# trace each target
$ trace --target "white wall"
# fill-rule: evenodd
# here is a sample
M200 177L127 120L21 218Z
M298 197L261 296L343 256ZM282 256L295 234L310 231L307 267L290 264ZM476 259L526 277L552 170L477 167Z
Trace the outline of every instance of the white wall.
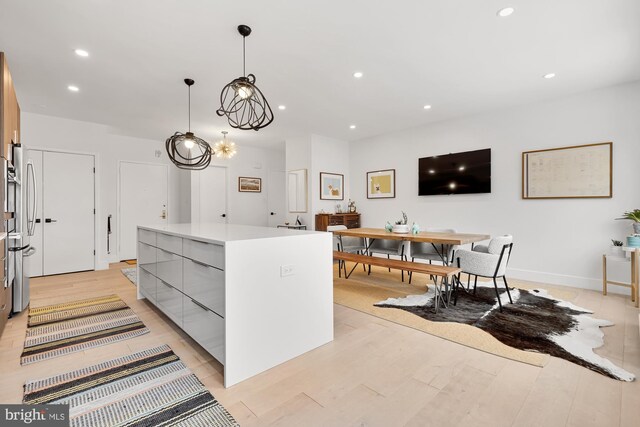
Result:
M287 171L302 169L307 169L307 211L303 213L292 213L288 212L288 190L286 194L287 218L289 222L294 223L296 216L299 216L302 223L306 225L309 230L313 229L314 225L314 217L312 211L311 182L312 181L311 146L311 135L307 135L302 137L287 139L285 145L285 162Z
M273 184L269 182L269 171L285 171L285 154L282 150L264 149L246 146L237 146L237 153L232 159L213 159L211 165L227 167L227 209L228 223L261 226L267 226L269 218L268 195L268 186ZM239 176L248 177L257 177L262 179L262 191L258 193L238 192L238 180ZM207 183L214 189L217 183ZM192 176L200 171L191 171ZM190 215L187 215L185 221L189 221ZM190 186L186 193L191 192ZM282 206L282 212L286 206ZM274 183L280 186L281 183ZM282 187L282 191L287 190ZM189 198L189 206L191 205Z
M311 190L312 210L313 216L323 210L326 212L335 212L336 205L340 204L343 212L346 212L349 199L349 150L347 144L343 141L329 138L317 135L311 135L311 168L313 172L311 175ZM326 172L344 175L344 200L339 201L335 200L320 200L320 172Z
M399 219L402 210L407 212L410 223L415 221L422 227L451 227L459 231L492 234L514 234L515 242L510 271L511 277L597 289L601 286L601 255L606 252L611 238L622 239L631 232L630 222L613 220L624 211L640 207L640 81L553 101L518 107L397 132L350 143L351 197L357 199L364 226L384 227L385 221ZM612 141L614 154L613 199L521 200L521 155L522 151ZM484 148L492 148L492 194L419 197L417 177L418 158L435 155ZM365 177L367 171L396 168L396 199L367 200Z
M299 215L303 223L307 225L310 230L315 228L315 215L322 210L328 213L334 213L337 204L341 204L343 212L346 211L349 198L349 149L346 142L318 135L313 134L286 140L286 170L307 169L308 191L308 212ZM321 172L344 174L344 200L320 200L320 176ZM296 214L289 213L287 217L295 219Z
M96 155L96 203L97 233L96 248L97 258L96 269L108 268L108 263L118 261L117 255L118 239L117 232L118 228L117 201L118 161L124 160L154 163L171 164L166 155L163 141L156 141L111 134L108 126L29 113L21 113L21 122L22 142L26 148L37 148L87 153ZM185 214L183 199L180 189L182 179L186 179L186 173L174 167L169 167L169 195L168 218L170 222L182 222ZM112 232L110 240L111 254L107 255L106 244L107 216L113 214L112 223ZM161 151L160 159L155 156L156 149Z

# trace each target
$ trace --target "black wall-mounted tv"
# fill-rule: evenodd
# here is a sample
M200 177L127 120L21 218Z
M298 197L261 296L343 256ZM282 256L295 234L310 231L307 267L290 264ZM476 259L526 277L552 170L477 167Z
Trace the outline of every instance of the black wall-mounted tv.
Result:
M491 193L491 149L480 150L428 157L419 159L419 196L434 195Z

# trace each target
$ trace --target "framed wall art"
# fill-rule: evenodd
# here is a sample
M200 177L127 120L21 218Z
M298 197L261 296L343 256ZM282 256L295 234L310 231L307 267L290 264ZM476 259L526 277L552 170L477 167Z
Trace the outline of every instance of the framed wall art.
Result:
M238 177L238 192L254 192L258 193L261 192L261 178L255 177Z
M382 170L367 172L367 199L391 198L395 198L395 169L391 169L387 170Z
M344 176L340 174L320 172L320 200L344 200Z
M612 142L601 143L522 152L522 199L590 198L612 198Z

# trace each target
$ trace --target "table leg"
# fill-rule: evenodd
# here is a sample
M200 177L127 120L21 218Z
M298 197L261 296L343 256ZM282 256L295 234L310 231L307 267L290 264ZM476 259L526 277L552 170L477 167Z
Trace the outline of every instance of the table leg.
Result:
M636 307L640 306L639 305L638 296L639 298L638 292L638 288L640 284L638 278L639 280L638 270L640 270L638 267L638 263L640 260L640 249L637 249L631 253L631 259L633 274L632 282L633 286L631 289L631 293L633 294L633 298L635 299Z

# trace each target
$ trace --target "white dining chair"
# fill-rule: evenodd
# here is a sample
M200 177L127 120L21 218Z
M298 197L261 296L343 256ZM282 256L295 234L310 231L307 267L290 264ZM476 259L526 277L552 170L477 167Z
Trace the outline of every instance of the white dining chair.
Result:
M458 248L454 245L433 244L428 242L411 242L409 248L409 252L413 263L417 259L427 261L430 265L434 262L445 264L449 264L453 262L455 250ZM423 231L429 232L448 233L455 233L455 229L431 228L427 228ZM409 284L411 284L412 278L412 274L410 271L409 276Z
M334 250L350 253L365 254L367 248L364 238L341 236L334 234L333 237L333 246ZM345 230L348 228L344 225L336 225L332 226L327 226L327 232L331 232L341 230ZM346 265L344 261L339 261L339 277L341 277L341 270L343 267L346 275ZM367 268L363 265L364 272Z

